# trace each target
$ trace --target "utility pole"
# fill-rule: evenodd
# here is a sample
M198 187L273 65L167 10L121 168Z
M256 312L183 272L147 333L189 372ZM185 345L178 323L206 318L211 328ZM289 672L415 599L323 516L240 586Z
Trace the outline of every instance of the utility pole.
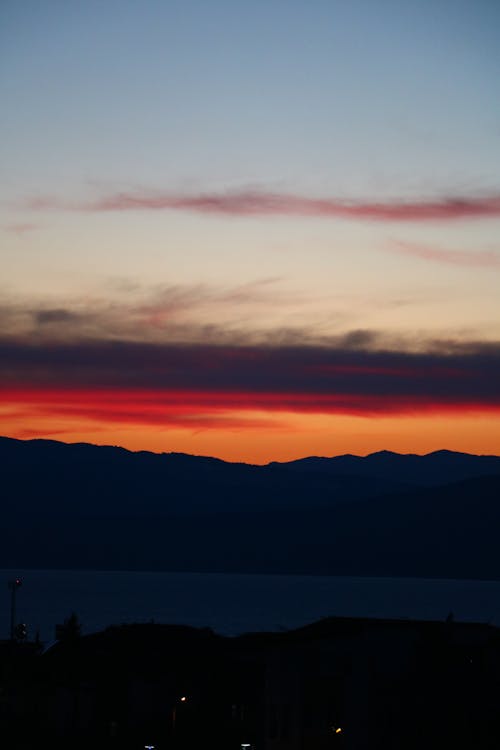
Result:
M11 599L10 622L10 638L13 642L15 638L16 602L16 597L18 588L20 588L22 584L22 580L17 577L16 578L8 582L8 587L11 592Z

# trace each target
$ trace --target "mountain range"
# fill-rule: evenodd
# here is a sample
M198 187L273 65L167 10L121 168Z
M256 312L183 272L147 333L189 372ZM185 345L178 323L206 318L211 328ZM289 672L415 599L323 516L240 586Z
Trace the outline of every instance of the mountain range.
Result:
M382 451L365 457L347 455L330 458L310 457L286 463L275 462L262 466L224 462L218 459L175 453L131 452L118 447L0 438L1 497L0 566L6 568L47 568L140 569L209 572L286 573L500 579L500 457L439 451L423 456Z

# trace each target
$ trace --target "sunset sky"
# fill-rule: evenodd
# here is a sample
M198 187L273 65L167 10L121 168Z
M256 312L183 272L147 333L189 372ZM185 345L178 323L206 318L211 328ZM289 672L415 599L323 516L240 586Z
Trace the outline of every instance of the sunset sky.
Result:
M0 433L6 436L115 444L135 450L180 451L258 463L310 455L363 454L382 449L421 453L443 448L500 454L500 4L491 0L350 0L140 0L4 0L0 7L1 152L0 223Z

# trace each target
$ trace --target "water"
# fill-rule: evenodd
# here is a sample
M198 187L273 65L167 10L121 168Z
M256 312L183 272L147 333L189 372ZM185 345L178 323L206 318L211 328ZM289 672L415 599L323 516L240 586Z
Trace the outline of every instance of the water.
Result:
M10 593L6 585L13 577L20 576L24 583L17 593L17 621L27 623L30 637L34 637L37 631L44 642L53 641L55 624L63 622L74 610L83 626L83 633L89 633L114 624L150 621L212 627L218 633L232 635L250 631L277 630L297 627L327 616L386 617L444 620L451 611L458 620L500 624L500 582L420 579L262 575L198 574L187 573L42 570L0 570L0 577L4 582L3 595L0 599L0 638L8 638L10 618Z

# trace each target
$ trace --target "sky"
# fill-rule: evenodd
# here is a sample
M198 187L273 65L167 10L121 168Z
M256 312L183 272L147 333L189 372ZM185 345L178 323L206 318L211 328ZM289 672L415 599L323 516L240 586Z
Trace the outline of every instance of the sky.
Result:
M500 454L500 5L493 0L363 0L211 0L4 0L0 7L0 79L2 107L0 126L0 433L9 436L120 445L133 450L178 451L256 463L313 455L364 454L383 449L419 453L443 449Z

